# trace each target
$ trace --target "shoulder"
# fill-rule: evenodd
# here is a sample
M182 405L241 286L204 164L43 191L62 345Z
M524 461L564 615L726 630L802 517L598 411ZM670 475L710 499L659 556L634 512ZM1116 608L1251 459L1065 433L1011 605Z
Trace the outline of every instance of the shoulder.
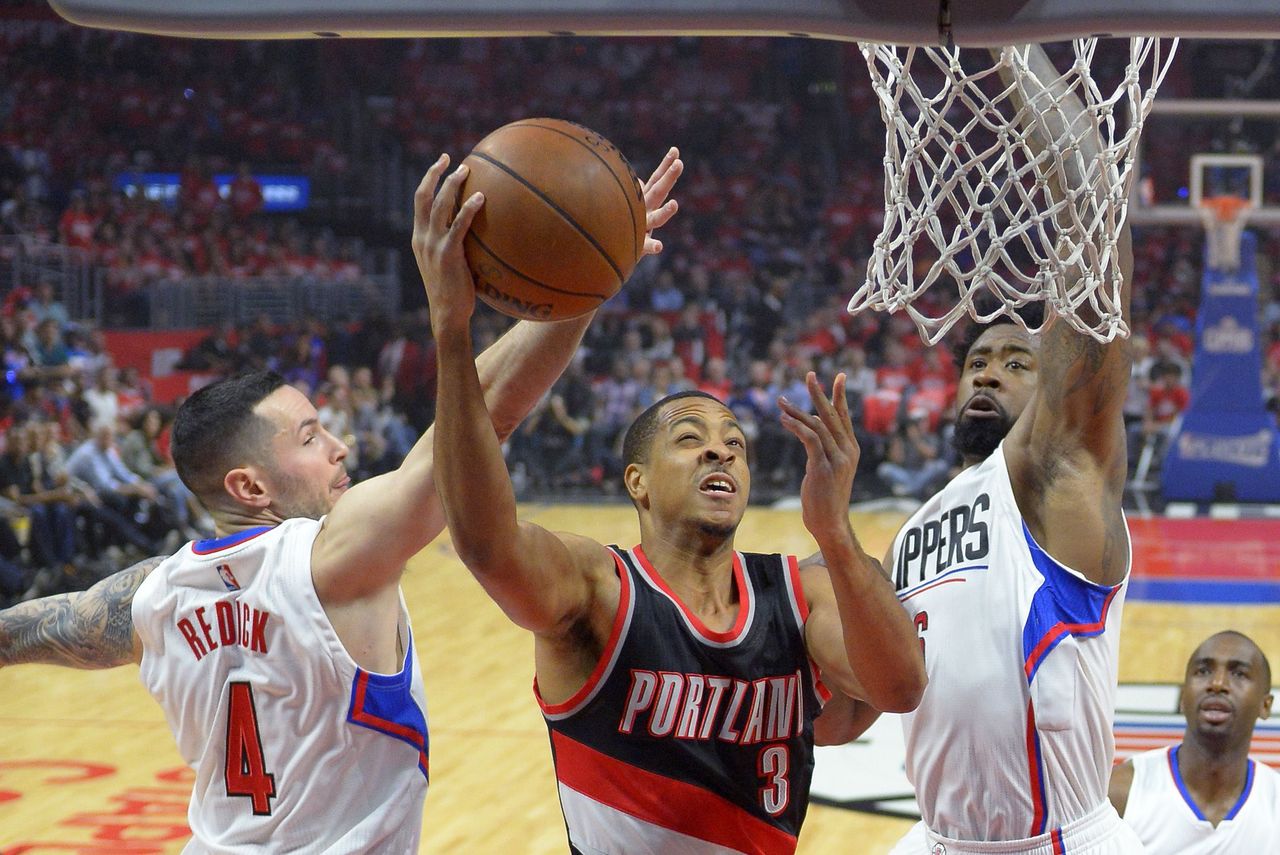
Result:
M1280 806L1280 772L1263 760L1251 756L1250 759L1254 764L1254 768L1255 782L1266 781L1273 789L1278 806Z
M808 586L810 580L825 580L829 583L829 573L825 559L821 552L816 552L804 558L798 559L794 556L784 556L784 563L788 570L798 575L802 585Z
M629 587L634 575L632 568L627 559L628 550L615 546L607 546L587 537L569 532L557 531L553 534L562 541L572 560L575 571L581 574L588 584L591 593L590 604L611 614L616 607L625 575Z

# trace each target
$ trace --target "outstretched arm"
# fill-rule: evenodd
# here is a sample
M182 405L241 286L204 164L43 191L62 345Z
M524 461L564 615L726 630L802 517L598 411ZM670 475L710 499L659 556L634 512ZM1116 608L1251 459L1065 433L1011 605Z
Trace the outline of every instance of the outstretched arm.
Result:
M348 602L395 587L406 562L439 535L446 522L435 485L434 426L421 437L397 470L354 486L330 514L313 552L313 575L322 603ZM474 361L491 424L501 442L510 435L566 367L593 315L557 323L519 322ZM684 168L674 147L666 155L644 187L648 232L644 254L660 253L662 244L651 236L677 212L677 202L666 198ZM416 192L413 246L424 281L439 274L428 256L431 218L438 184L450 161L443 155L428 171Z
M1128 340L1120 337L1104 344L1058 321L1045 330L1039 373L1038 415L1045 415L1032 431L1032 444L1045 451L1082 448L1104 465L1126 449L1121 417L1130 372ZM1049 142L1068 137L1079 141L1079 154L1069 150L1053 161L1062 165L1049 182L1051 199L1056 203L1078 193L1077 201L1063 206L1056 217L1060 228L1067 228L1077 220L1086 220L1089 212L1095 209L1103 192L1088 166L1098 169L1102 143L1081 100L1058 79L1062 76L1039 45L1030 45L1027 64L1043 88L1030 82L1015 89L1014 100L1036 118L1023 124L1029 143L1046 161ZM1129 317L1132 270L1132 243L1128 222L1121 224L1113 252L1119 253L1121 274L1121 306L1124 317ZM1078 269L1075 276L1103 273ZM1086 317L1092 310L1085 304L1079 309ZM1001 73L1007 82L1012 80L1007 69Z
M1130 356L1127 338L1104 343L1080 333L1059 319L1045 331L1038 359L1037 391L1028 411L1010 433L1009 462L1016 498L1036 539L1051 555L1101 584L1116 584L1127 572L1127 540L1120 508L1128 463L1122 413L1130 374ZM1032 81L1018 88L1014 101L1028 105L1030 119L1023 123L1029 142L1043 154L1049 142L1068 134L1079 141L1079 152L1064 151L1060 171L1050 183L1050 196L1056 201L1077 197L1057 214L1061 228L1096 205L1101 188L1088 186L1086 168L1097 163L1101 142L1079 98L1067 92L1058 72L1039 45L1030 46L1028 64L1041 86ZM1119 253L1121 311L1128 317L1133 263L1130 230L1126 222L1120 226L1113 252ZM1075 276L1105 273L1080 269ZM1085 317L1091 311L1087 305L1078 309Z
M147 559L104 579L86 591L60 595L29 601L0 612L0 667L26 663L48 664L83 669L101 669L141 661L142 650L132 624L131 606L134 595L143 581L167 556L160 556Z
M605 579L612 560L603 546L581 538L555 535L537 526L518 522L514 494L497 436L493 429L473 357L470 323L476 299L473 282L463 254L463 239L484 199L478 192L463 202L451 224L447 221L465 179L465 164L445 181L429 215L422 256L439 368L435 441L438 486L454 547L463 561L511 620L543 637L563 636L585 616L594 597L593 579Z
M866 554L849 524L848 506L860 453L847 408L843 374L836 376L831 399L827 398L812 371L806 378L817 415L806 414L784 399L780 399L783 425L803 442L807 453L806 471L801 491L803 521L821 549L821 561L802 569L802 582L810 610L805 632L809 652L833 687L882 711L906 712L918 706L927 679L914 628L896 599L895 591L875 560Z

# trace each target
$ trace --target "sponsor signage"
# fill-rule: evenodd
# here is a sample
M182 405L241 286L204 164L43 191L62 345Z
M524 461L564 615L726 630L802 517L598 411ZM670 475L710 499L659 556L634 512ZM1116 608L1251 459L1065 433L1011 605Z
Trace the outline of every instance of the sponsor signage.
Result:
M304 175L256 174L252 176L259 182L263 197L263 210L267 212L293 212L305 210L308 206L310 198L310 179ZM140 193L149 199L160 201L169 206L176 205L180 184L180 174L175 172L127 172L117 175L114 184L115 189L131 197ZM236 176L231 173L222 173L212 176L221 198L228 199L230 187Z
M1191 378L1190 403L1168 447L1161 476L1166 500L1209 502L1213 501L1280 502L1280 437L1274 415L1264 410L1261 379L1262 357L1258 331L1258 281L1256 267L1256 236L1246 232L1241 239L1241 264L1239 270L1228 272L1211 268L1206 261Z

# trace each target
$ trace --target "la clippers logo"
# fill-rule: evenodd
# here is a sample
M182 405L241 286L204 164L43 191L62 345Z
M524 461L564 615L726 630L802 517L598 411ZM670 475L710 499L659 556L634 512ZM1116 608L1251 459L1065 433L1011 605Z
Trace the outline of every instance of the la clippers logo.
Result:
M896 716L885 714L856 742L841 746L818 746L810 794L814 802L879 815L919 820L920 812L904 768L905 749L901 725ZM1118 689L1114 729L1117 760L1124 760L1136 753L1175 744L1181 740L1186 722L1177 712L1179 686L1169 684L1121 684ZM1273 719L1256 723L1250 756L1280 770L1280 723Z
M931 851L931 855L946 855L946 849L944 845L940 843L935 843Z
M240 585L233 574L229 565L225 564L220 564L215 567L221 580L228 591L240 591Z

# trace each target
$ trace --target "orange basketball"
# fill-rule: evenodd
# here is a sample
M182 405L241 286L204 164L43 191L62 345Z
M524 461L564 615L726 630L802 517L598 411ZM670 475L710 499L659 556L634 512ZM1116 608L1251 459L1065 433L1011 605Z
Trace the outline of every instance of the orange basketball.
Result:
M645 233L645 207L640 183L623 154L605 138L587 128L562 120L536 118L509 123L486 136L463 162L470 168L461 199L481 190L486 198L465 240L465 252L480 298L498 310L513 317L546 321L573 318L595 309L620 289L641 256Z

